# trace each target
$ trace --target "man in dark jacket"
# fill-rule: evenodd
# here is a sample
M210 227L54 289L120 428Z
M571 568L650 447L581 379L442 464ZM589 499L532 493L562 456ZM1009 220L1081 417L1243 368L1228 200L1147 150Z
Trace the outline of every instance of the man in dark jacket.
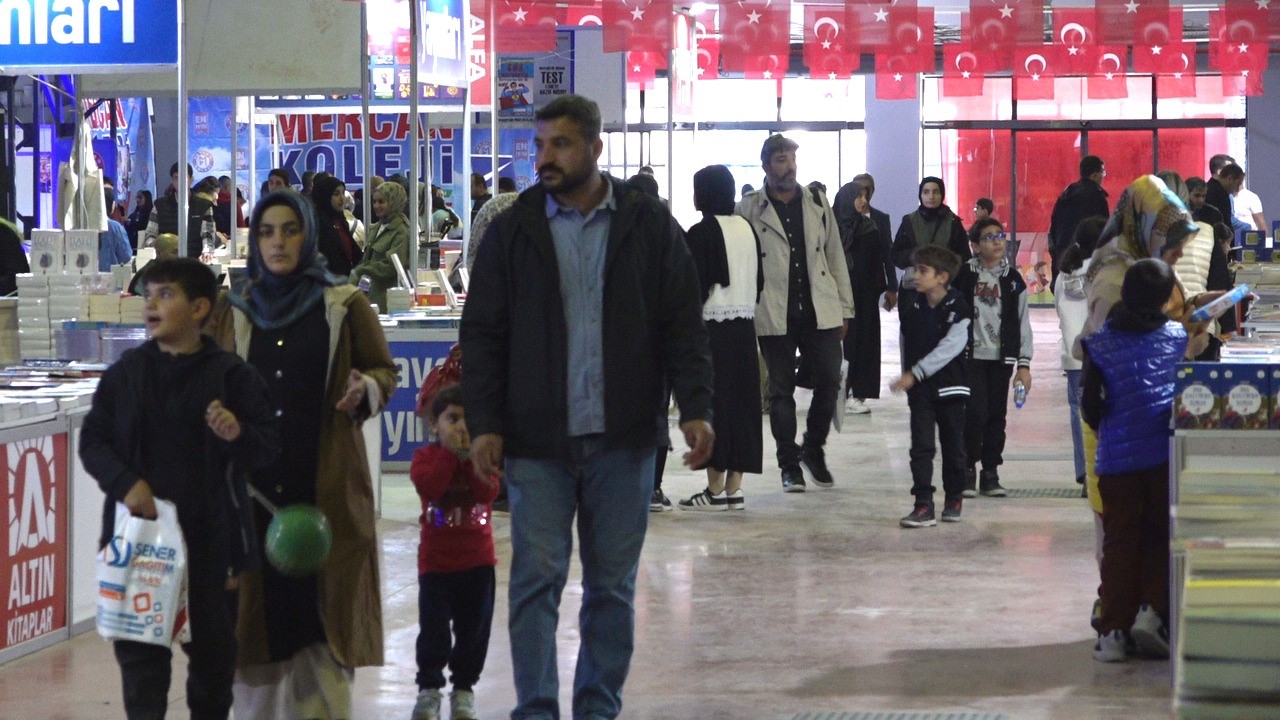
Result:
M1226 165L1213 177L1207 181L1206 203L1216 209L1223 217L1226 224L1234 229L1233 219L1234 215L1232 196L1239 191L1243 184L1245 176L1245 172L1241 166L1231 162Z
M1085 218L1095 216L1110 217L1108 194L1100 185L1106 174L1104 161L1096 155L1086 155L1079 163L1080 179L1067 187L1056 201L1052 212L1049 233L1049 251L1052 261L1052 282L1056 282L1058 261L1061 252L1072 243L1077 225Z
M1190 210L1195 221L1205 223L1212 226L1225 221L1219 210L1206 202L1208 189L1205 179L1198 177L1190 177L1185 180L1188 192L1188 210Z
M653 487L655 450L667 435L666 388L672 389L681 413L680 427L691 448L684 462L700 468L711 454L712 367L695 267L677 224L660 203L601 173L597 164L602 149L600 108L586 97L563 95L537 112L535 142L539 182L488 227L475 264L461 327L464 400L477 475L499 476L504 459L512 519L512 555L509 588L509 620L517 701L514 717L558 717L556 642L557 602L567 577L575 513L581 542L584 592L580 618L581 638L573 703L574 717L616 718L633 646L635 581Z

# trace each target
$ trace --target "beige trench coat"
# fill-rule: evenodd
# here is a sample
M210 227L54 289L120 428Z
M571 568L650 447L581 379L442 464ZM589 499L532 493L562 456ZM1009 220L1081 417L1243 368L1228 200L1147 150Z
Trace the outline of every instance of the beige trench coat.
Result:
M377 317L363 292L345 285L325 288L326 319L330 329L326 399L319 448L316 503L329 520L333 533L333 546L319 577L320 598L319 605L330 650L339 663L349 668L380 665L384 663L382 611L374 502L361 423L371 417L376 419L397 385L397 373ZM269 663L260 573L256 570L242 575L237 635L239 644L238 667ZM209 332L222 347L247 359L252 326L247 316L224 300L215 312ZM365 376L367 402L352 416L334 409L343 394L352 369L357 369Z
M802 196L806 257L810 286L811 300L816 313L818 329L839 328L845 321L854 317L853 294L843 247L836 219L824 195L802 186ZM764 285L756 310L755 323L757 336L786 335L791 249L781 220L762 188L744 195L735 208L735 212L749 221L760 239Z

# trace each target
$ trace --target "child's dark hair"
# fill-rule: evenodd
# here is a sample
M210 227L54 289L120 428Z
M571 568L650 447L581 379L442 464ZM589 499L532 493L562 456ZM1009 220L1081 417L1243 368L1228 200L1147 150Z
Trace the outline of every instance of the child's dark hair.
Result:
M1108 220L1102 216L1092 216L1081 220L1075 231L1072 242L1064 251L1059 261L1058 273L1070 273L1074 272L1083 266L1084 260L1090 258L1096 249L1099 240Z
M463 407L463 398L460 384L456 383L447 386L437 392L430 405L430 419L433 424L445 410L450 406L454 406Z
M944 247L933 245L926 245L915 250L912 255L912 262L916 265L923 265L931 268L937 273L948 273L948 286L958 273L962 262L959 255Z
M999 220L989 216L984 218L977 220L970 229L968 233L968 239L971 244L978 245L984 230L989 227L996 227L1002 232L1004 231L1003 227Z
M1234 243L1235 234L1229 226L1225 223L1214 223L1213 228L1215 242L1222 243L1226 241L1231 241Z
M1175 276L1171 267L1163 261L1155 258L1146 258L1136 262L1126 271L1121 291L1121 301L1127 310L1134 315L1158 315L1163 313L1163 307L1171 296L1176 282Z
M210 268L194 258L173 258L169 259L157 259L146 266L140 285L144 288L153 283L173 283L179 286L188 300L193 301L200 298L207 299L212 307L216 303L219 290L216 277Z

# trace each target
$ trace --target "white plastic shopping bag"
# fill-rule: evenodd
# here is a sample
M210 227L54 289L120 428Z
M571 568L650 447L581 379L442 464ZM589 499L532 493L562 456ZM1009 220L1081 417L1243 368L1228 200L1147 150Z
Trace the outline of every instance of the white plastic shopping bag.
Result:
M176 508L172 502L156 499L157 519L153 520L132 516L124 504L116 504L114 535L98 555L97 628L100 635L109 640L126 640L167 646L190 641L190 629L187 620L187 557Z

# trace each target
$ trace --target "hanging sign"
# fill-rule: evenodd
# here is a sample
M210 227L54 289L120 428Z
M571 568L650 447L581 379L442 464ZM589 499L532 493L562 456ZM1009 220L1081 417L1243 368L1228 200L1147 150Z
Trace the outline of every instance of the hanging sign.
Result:
M135 70L161 70L176 67L178 60L177 0L4 0L0 5L0 74L40 72L119 72L122 66Z
M470 20L466 0L420 0L419 13L420 35L418 65L420 82L453 87L466 87L468 75L467 53L468 35L463 29Z

